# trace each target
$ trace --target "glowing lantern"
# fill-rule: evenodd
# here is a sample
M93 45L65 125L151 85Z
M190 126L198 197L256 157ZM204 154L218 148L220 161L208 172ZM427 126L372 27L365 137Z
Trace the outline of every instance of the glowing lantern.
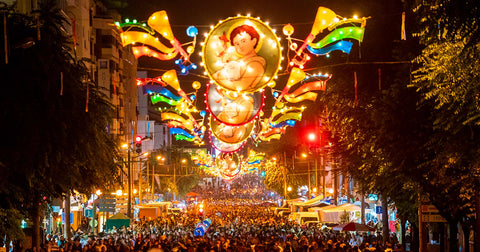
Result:
M197 81L195 81L192 83L192 87L196 90L197 90L201 87L201 83Z
M194 47L192 46L188 46L187 48L187 52L188 54L192 54L194 51Z
M294 32L294 27L290 24L288 24L284 26L283 29L283 34L287 36L291 36Z
M187 35L191 37L195 37L198 33L198 29L194 26L189 26L186 31Z

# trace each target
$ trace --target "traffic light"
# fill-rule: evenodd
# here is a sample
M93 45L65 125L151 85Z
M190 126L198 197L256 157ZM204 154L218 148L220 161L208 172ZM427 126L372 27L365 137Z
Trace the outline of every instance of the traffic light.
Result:
M311 146L315 146L320 144L321 140L321 131L312 130L308 130L310 131L307 131L305 136L306 140L306 143Z
M140 136L136 136L135 139L135 147L136 147L135 149L136 153L141 153L142 151L142 137Z

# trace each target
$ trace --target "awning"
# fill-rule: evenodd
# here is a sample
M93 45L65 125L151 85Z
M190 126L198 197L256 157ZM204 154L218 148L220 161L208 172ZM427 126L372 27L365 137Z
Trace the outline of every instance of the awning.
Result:
M293 205L300 206L304 206L309 207L318 206L325 205L323 206L329 205L329 204L322 201L324 199L323 196L319 196L312 199L308 200L304 202L296 202L292 203Z

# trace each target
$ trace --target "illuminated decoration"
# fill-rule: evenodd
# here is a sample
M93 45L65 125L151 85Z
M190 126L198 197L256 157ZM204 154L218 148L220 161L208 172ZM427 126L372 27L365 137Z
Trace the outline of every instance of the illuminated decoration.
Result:
M201 83L197 81L194 81L192 84L192 88L195 88L193 89L197 90L201 87Z
M185 51L180 43L173 34L166 12L162 10L152 14L147 21L147 24L140 25L136 23L130 23L126 20L127 22L123 24L116 23L117 27L121 30L121 36L123 47L132 44L134 56L137 58L144 56L152 57L161 60L169 60L174 59L179 53L182 58L178 65L180 66L182 74L187 74L189 69L196 69L196 65L190 62L190 55L194 52L194 48L196 41L196 36L198 33L198 29L192 25L187 28L187 35L194 38L193 42L184 44L185 45L192 44L193 46L187 47L187 51ZM157 36L158 35L170 41L170 46L165 45Z
M347 54L349 54L351 49L353 45L353 43L348 41L340 41L330 46L321 48L319 49L315 49L312 47L308 45L307 48L310 53L317 55L325 55L333 51L341 51Z
M246 143L245 141L240 143L232 144L226 143L219 140L212 135L210 135L210 143L213 147L219 151L228 153L230 152L234 152L240 150Z
M197 66L193 63L186 65L182 64L184 63L182 59L178 59L175 61L175 65L176 64L180 67L181 71L180 71L182 75L185 75L189 73L189 70L193 69L197 69Z
M337 42L347 38L349 38L357 40L360 42L362 42L364 34L364 28L362 27L344 27L335 30L316 43L312 43L310 44L311 48L315 49L319 49L329 44Z
M254 92L266 86L275 76L279 68L281 57L281 48L277 37L270 27L258 19L245 16L237 16L219 22L208 34L203 45L202 56L202 60L207 74L216 84L225 89L233 91L237 91Z
M241 169L240 161L238 155L235 153L221 153L220 155L216 157L215 163L219 172L225 180L230 180L234 178L240 173Z
M144 56L152 57L161 60L170 60L176 57L178 53L174 52L169 53L163 54L165 53L160 53L157 51L153 50L147 46L134 46L133 49L133 53L136 58L138 58Z
M142 87L144 95L145 94L152 94L154 93L159 94L173 100L178 101L183 97L179 96L176 96L170 91L164 87L157 85L143 85ZM153 98L152 101L153 103Z
M158 94L151 96L151 101L153 105L158 104L156 103L162 102L167 103L169 105L175 106L179 104L179 100L170 99Z
M316 75L312 77L308 77L301 69L294 67L291 72L286 85L285 86L280 95L274 95L277 96L275 104L272 108L272 112L269 118L261 121L261 129L254 140L257 141L269 141L273 139L279 139L285 132L286 127L292 127L295 125L295 121L300 121L302 118L302 114L305 108L304 106L292 105L306 101L315 101L318 94L312 91L323 91L326 87L326 83L331 77L331 75Z
M248 123L243 125L235 126L228 125L224 124L218 122L212 118L210 121L210 129L213 135L219 140L225 143L233 144L240 143L247 139L252 131L254 126L253 122Z
M193 41L181 44L173 34L166 11L159 11L152 14L146 23L131 22L127 19L125 24L116 23L124 46L131 48L136 58L146 56L165 61L171 60L176 69L166 70L162 75L155 78L137 79L137 86L142 86L143 93L148 95L152 105L161 113L161 120L166 123L175 139L202 145L207 130L210 144L215 150L214 156L203 152L192 156L193 163L208 174L230 180L247 173L260 173L268 162L263 154L250 151L246 159L236 153L248 143L257 144L261 141L279 140L286 132L287 127L293 127L300 121L308 103L315 101L320 91L325 91L327 82L332 76L328 74L309 74L302 70L312 55L329 57L332 52L350 53L354 40L362 43L367 18L342 18L328 8L319 7L309 34L304 41L292 37L296 29L290 24L284 25L282 31L287 39L289 52L287 54L288 66L286 71L289 75L286 83L277 83L277 72L281 69L282 49L275 31L259 19L240 15L221 20L206 33L200 54L202 61L199 65L205 69L206 82L195 81L188 83L194 91L187 94L182 88L187 83L180 83L177 75L186 75L198 71L197 65L189 60L194 52L199 31L195 26L188 26L186 33ZM198 93L203 84L207 84L204 93L205 110L197 109L197 102L202 96ZM274 104L263 113L267 93L272 95ZM273 89L280 85L281 90Z
M256 92L251 94L245 93L240 93L225 90L213 84L207 84L206 99L207 109L216 120L224 124L231 125L242 125L249 122L258 117L261 110L264 105L264 96L263 92Z
M289 62L289 66L293 67L296 66L303 70L305 64L310 60L310 56L304 52L306 48L311 53L315 55L325 55L329 58L329 53L333 51L340 51L349 54L352 46L351 42L344 40L347 39L353 39L362 42L367 18L360 18L355 17L350 19L339 17L336 13L329 9L324 7L319 7L317 11L314 23L310 32L305 40L303 40L303 44L299 47L293 40L298 40L291 37L294 31L293 25L288 24L283 27L283 31L289 43L289 50L293 51L294 56ZM316 36L326 30L330 31L318 42L314 43Z

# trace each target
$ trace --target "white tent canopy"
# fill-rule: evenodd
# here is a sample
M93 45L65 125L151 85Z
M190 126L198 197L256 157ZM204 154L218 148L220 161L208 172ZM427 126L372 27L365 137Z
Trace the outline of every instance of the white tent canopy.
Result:
M361 207L351 204L342 204L344 205L337 206L333 205L322 207L313 207L308 210L311 211L318 211L319 213L320 218L321 222L335 223L339 223L340 222L340 218L346 211L349 216L350 216L350 220L354 220L358 214L355 213L361 211Z

